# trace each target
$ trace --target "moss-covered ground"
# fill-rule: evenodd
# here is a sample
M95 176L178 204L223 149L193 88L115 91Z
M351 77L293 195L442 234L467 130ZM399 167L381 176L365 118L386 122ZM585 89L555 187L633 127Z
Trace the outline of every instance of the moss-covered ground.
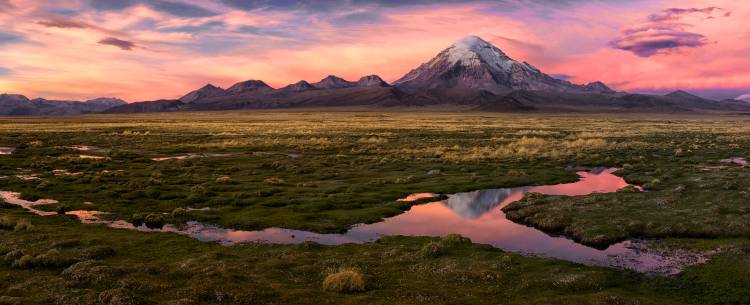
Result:
M107 116L0 119L0 147L16 148L12 155L0 155L0 190L21 192L26 199L53 198L61 203L43 207L50 210L88 209L109 212L110 217L154 224L198 220L231 228L254 229L274 226L323 232L340 232L357 223L378 221L408 209L410 204L395 200L415 192L450 193L478 189L576 181L575 166L622 167L618 174L648 190L574 197L530 196L506 208L509 218L598 247L628 238L650 238L654 247L713 253L708 263L691 267L675 277L664 277L522 256L452 238L391 237L363 245L240 245L228 247L171 234L135 232L81 224L69 216L39 217L7 204L0 211L0 278L0 304L329 304L437 304L742 304L750 302L750 220L749 167L719 161L726 158L750 156L750 126L743 116L691 116L533 115L450 113L296 112L222 112ZM344 269L360 274L365 283L364 291L341 293L322 288L325 277ZM190 158L158 161L152 159L185 155ZM78 151L76 145L92 145L94 150ZM189 208L211 207L209 211L185 211Z

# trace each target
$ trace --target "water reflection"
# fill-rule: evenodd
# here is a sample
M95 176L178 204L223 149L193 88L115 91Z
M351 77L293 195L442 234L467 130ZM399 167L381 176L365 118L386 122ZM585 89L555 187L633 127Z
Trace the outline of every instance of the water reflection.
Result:
M92 160L101 160L106 158L102 156L84 154L80 154L78 155L67 155L66 157L70 158L74 158Z
M415 194L411 194L404 198L398 199L397 201L407 202L411 202L427 198L434 198L439 196L438 194L430 193L413 193Z
M724 159L720 160L720 162L725 163L730 163L739 165L744 166L746 166L748 163L746 159L742 157L730 157L732 158Z
M37 209L36 210L36 206L54 204L58 203L58 201L51 199L40 199L36 201L30 201L24 200L20 198L21 194L16 192L0 191L0 198L4 201L9 204L17 205L35 214L42 216L48 216L56 214L55 212L42 211Z
M234 154L222 153L190 153L188 154L165 157L158 157L152 158L153 161L157 161L158 162L162 161L175 160L181 160L197 158L210 157L226 157L231 156Z
M66 148L79 151L86 152L91 151L98 150L98 147L87 145L75 145L73 146L67 146Z
M497 206L506 202L508 198L515 198L514 202L523 196L524 191L521 189L517 190L511 189L491 189L485 190L461 193L449 195L447 199L441 203L451 210L449 211L460 218L469 219L474 219L478 218ZM430 209L439 210L442 208L436 207L427 207ZM442 216L434 215L437 217L443 218L452 216Z
M359 224L342 234L323 234L305 231L279 228L270 228L254 231L233 230L195 222L189 222L182 226L167 225L157 229L134 225L123 221L104 221L99 219L99 212L79 211L67 212L79 217L82 222L104 224L110 227L151 232L170 232L190 236L198 240L231 244L251 242L263 242L285 244L292 244L310 241L328 245L369 242L386 235L441 236L456 233L470 238L473 242L491 245L504 250L536 256L556 258L592 265L621 267L641 272L655 272L669 274L677 273L686 265L703 262L704 258L695 255L665 256L649 251L638 242L627 241L613 245L603 251L579 244L567 238L548 235L541 231L507 220L501 208L522 198L526 192L534 192L552 195L576 196L599 192L612 192L629 185L621 178L612 174L617 169L605 168L587 172L579 172L581 179L574 183L527 187L494 189L452 194L446 200L413 206L409 211L374 224ZM437 194L420 193L401 199L405 201L433 197ZM29 208L34 208L28 202L8 201Z

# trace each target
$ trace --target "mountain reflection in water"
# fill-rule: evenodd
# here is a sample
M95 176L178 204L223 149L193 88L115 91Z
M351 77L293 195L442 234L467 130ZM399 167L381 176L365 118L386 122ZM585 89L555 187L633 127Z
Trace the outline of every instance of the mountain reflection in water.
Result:
M531 227L515 223L507 219L501 209L508 204L522 199L525 193L532 192L553 195L575 196L596 193L614 192L630 184L612 173L618 169L605 168L578 173L581 178L578 182L564 184L511 188L492 189L452 194L442 201L416 205L406 212L376 223L355 225L344 234L322 234L313 232L280 228L270 228L253 231L233 230L195 222L189 222L183 226L167 225L157 229L133 225L123 221L104 221L97 219L96 213L80 213L79 217L83 223L104 224L114 228L130 229L148 232L170 232L189 236L202 241L211 241L229 244L252 242L263 242L283 244L293 244L309 241L331 245L346 243L362 243L372 241L382 236L393 235L422 236L444 236L450 234L458 234L470 238L474 243L487 244L508 251L537 256L555 258L592 265L620 267L642 272L655 272L669 274L678 273L684 265L702 262L706 259L698 257L669 257L648 251L637 242L627 241L615 244L604 250L592 248L563 237L552 236ZM417 193L401 200L407 201L436 196L428 193Z

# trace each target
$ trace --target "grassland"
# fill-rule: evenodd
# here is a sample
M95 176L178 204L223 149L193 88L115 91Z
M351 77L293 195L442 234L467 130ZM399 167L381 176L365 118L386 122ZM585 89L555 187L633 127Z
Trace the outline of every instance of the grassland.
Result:
M631 182L643 185L647 192L623 192L576 197L531 196L506 208L508 218L601 247L626 238L659 238L652 245L670 250L686 249L713 253L711 261L669 278L574 264L556 260L528 258L480 245L427 238L393 237L362 245L245 245L226 247L170 234L147 234L80 224L68 216L37 217L10 206L2 207L0 304L132 304L381 303L622 304L721 304L750 302L749 217L748 168L719 161L729 157L750 155L750 127L744 117L622 117L581 115L330 112L228 112L46 118L0 118L0 146L17 148L13 155L0 155L0 190L21 192L26 199L53 198L61 202L44 208L51 210L88 209L110 212L110 217L155 225L197 220L233 228L254 229L274 226L323 232L342 232L355 223L372 222L403 212L411 205L395 200L413 192L447 193L486 188L556 183L576 180L572 166L623 167L619 174ZM328 276L342 270L358 274L364 282L364 291L342 292L322 287ZM188 159L155 161L151 158L191 155ZM76 151L75 145L95 146L91 151ZM212 208L206 211L186 211L187 208Z

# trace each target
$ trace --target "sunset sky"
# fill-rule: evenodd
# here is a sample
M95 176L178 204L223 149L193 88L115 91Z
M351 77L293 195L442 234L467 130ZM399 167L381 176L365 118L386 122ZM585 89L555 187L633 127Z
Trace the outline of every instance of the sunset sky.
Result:
M0 93L15 93L53 99L86 99L109 95L133 101L178 97L207 83L225 88L238 81L260 79L277 88L303 79L313 82L331 74L355 80L364 75L376 74L390 82L429 59L458 39L467 35L477 35L494 44L516 60L529 62L546 73L578 83L600 80L619 90L642 92L663 92L681 88L712 98L728 98L750 93L750 6L746 1L726 0L687 1L655 0L632 1L522 0L479 1L381 0L195 0L0 0Z

